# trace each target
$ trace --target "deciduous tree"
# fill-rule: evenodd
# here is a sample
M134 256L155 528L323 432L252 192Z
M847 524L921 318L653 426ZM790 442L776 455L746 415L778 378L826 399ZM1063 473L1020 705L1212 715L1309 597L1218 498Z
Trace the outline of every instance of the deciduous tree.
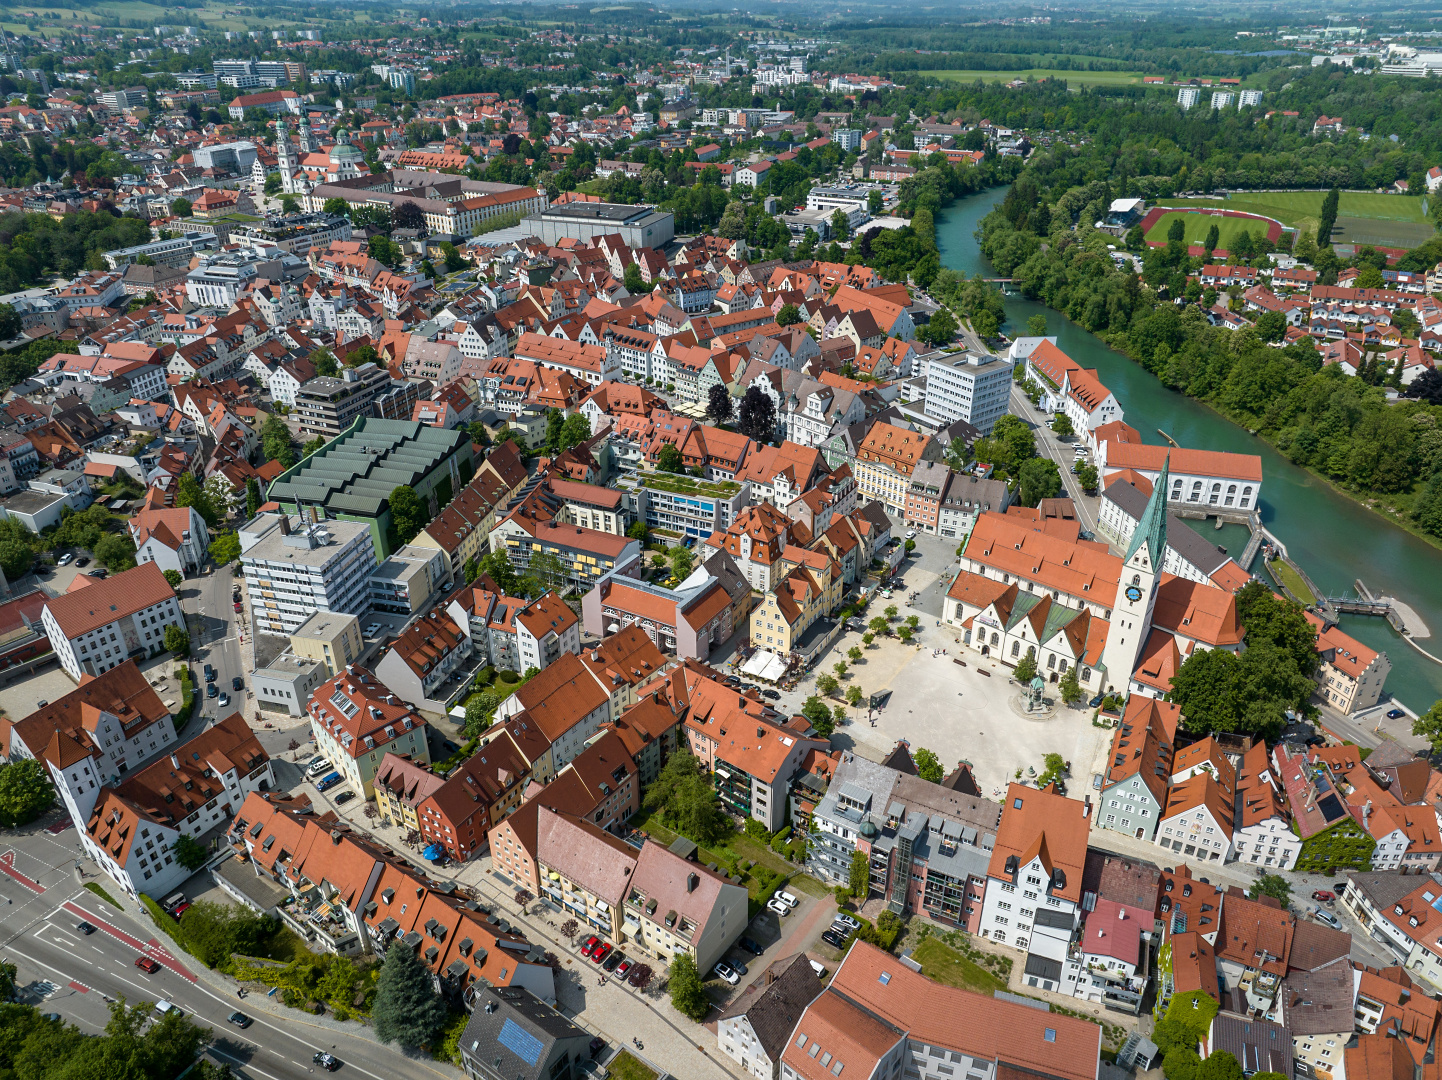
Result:
M54 789L43 767L36 759L21 758L9 764L0 765L0 827L14 827L31 821L51 805L55 796Z
M934 782L940 782L944 777L944 770L938 758L932 750L923 747L917 749L912 756L917 769L918 776L922 779Z
M677 953L670 964L668 988L672 1005L685 1016L698 1022L704 1019L710 1010L711 1003L705 992L700 975L691 956L686 953Z
M402 544L407 544L418 535L429 519L429 515L426 507L413 488L408 485L399 485L391 491L388 501L391 514L391 521Z
M723 384L717 383L712 385L708 391L707 417L712 423L719 426L730 421L733 415L733 403L728 388Z

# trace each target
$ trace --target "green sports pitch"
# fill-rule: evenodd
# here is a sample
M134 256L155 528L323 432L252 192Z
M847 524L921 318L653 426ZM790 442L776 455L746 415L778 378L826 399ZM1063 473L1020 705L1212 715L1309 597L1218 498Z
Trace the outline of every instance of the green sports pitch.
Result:
M1185 229L1184 238L1188 244L1203 244L1212 225L1216 224L1219 234L1217 247L1229 251L1237 237L1243 232L1249 232L1254 237L1267 234L1269 222L1250 219L1219 216L1196 212L1165 213L1145 234L1147 242L1164 243L1168 240L1168 232L1174 220L1182 220Z

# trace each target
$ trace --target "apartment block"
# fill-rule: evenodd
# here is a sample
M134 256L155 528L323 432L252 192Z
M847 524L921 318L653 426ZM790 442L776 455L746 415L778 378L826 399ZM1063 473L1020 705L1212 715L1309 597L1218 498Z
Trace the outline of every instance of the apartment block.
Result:
M293 635L320 610L341 615L362 615L369 607L369 582L378 562L370 528L361 522L328 520L313 524L286 513L262 513L238 531L242 550L241 561L252 611L252 619L257 631Z

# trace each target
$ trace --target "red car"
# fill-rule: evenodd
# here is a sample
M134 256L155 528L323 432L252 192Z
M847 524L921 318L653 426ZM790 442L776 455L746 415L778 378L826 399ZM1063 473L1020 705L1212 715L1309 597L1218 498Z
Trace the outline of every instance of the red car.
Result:
M597 935L592 935L587 938L582 947L581 952L583 956L589 957L600 943L600 939Z
M1313 900L1329 903L1335 901L1336 897L1332 891L1326 890L1318 890L1313 892L1312 897Z
M589 956L592 962L598 964L602 963L613 950L613 946L608 943L603 943Z
M135 966L148 973L155 973L160 969L160 965L154 960L147 956L142 955L137 957L135 962Z

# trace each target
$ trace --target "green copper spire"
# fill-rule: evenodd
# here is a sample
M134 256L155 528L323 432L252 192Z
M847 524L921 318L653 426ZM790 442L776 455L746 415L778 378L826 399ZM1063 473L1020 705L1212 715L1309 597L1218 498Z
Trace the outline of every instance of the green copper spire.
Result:
M1126 554L1126 561L1130 562L1133 556L1145 541L1148 546L1148 559L1153 572L1160 572L1166 545L1167 491L1169 483L1169 457L1168 453L1142 516L1135 529Z

